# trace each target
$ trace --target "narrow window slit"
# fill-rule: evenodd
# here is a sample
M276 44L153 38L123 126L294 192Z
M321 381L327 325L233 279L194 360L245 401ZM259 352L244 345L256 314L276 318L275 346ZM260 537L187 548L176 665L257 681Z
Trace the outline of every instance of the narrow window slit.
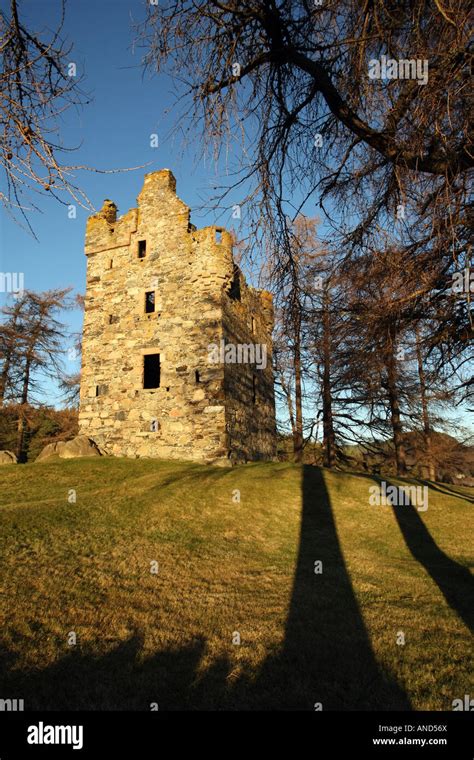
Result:
M155 310L155 293L154 291L150 291L145 293L145 313L150 314L148 313L153 313Z
M161 373L160 358L160 354L148 354L144 356L143 381L143 388L148 389L159 388L160 386Z

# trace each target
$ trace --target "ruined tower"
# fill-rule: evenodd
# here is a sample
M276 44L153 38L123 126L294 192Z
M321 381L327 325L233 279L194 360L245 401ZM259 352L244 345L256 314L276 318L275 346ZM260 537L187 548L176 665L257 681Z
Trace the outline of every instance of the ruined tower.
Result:
M176 180L168 169L147 174L136 207L118 219L116 205L107 199L100 212L88 219L86 233L87 279L84 321L79 429L107 452L116 456L173 458L222 463L273 458L276 444L272 357L273 308L270 292L249 288L233 260L231 234L218 226L196 229L190 222L190 209L176 196Z

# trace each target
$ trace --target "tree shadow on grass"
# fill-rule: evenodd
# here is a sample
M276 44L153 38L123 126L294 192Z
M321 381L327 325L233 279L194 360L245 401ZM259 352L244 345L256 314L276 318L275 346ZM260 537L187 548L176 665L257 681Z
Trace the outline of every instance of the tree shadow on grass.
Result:
M398 684L377 663L343 556L332 507L322 471L316 467L303 465L302 500L302 512L299 549L283 646L280 653L267 659L256 681L248 689L249 699L264 708L297 709L315 709L315 703L321 703L323 710L395 710L410 709L409 699ZM315 573L315 562L322 562L322 574Z
M420 484L451 498L457 498L469 502L474 503L474 494L463 493L451 488L448 484L430 481L418 478L414 481Z
M302 469L302 510L299 547L283 645L275 654L270 654L257 672L245 671L239 675L233 675L234 663L229 655L214 659L209 668L202 673L200 666L206 647L205 639L198 639L177 650L160 650L148 658L142 659L143 637L139 632L101 657L76 648L43 670L15 670L13 653L0 649L0 698L24 698L26 710L124 709L148 710L153 702L163 710L184 709L278 710L293 709L313 710L317 702L326 710L378 710L411 709L407 696L390 675L383 672L376 660L343 556L330 500L321 470L306 465ZM322 562L322 573L315 574L315 562ZM276 643L268 642L269 649Z
M190 686L193 682L197 668L204 652L205 642L201 639L190 642L188 646L173 650L163 650L147 658L142 658L143 637L140 633L136 633L105 654L99 655L74 647L64 656L45 668L19 670L14 667L14 658L10 652L0 647L0 697L25 699L25 710L150 710L153 703L166 709L193 709Z
M468 568L461 565L446 555L434 540L420 515L417 507L413 505L410 498L404 499L405 503L397 505L392 502L391 506L395 517L406 544L412 555L425 569L438 587L451 609L459 616L470 631L474 632L474 581ZM380 478L372 477L379 485L384 481ZM387 486L398 486L386 480Z

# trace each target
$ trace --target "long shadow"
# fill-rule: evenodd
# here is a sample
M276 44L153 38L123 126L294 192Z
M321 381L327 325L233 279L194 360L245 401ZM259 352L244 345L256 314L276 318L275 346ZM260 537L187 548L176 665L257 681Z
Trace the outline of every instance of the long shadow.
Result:
M280 653L267 659L257 680L246 689L248 702L263 709L314 709L318 702L324 710L408 710L411 706L405 693L389 675L381 670L375 658L342 552L330 499L321 470L313 466L303 466L302 501L303 501L299 548L283 648ZM322 562L322 574L315 573L315 562Z
M434 540L421 517L417 508L412 504L410 499L406 499L407 503L400 505L391 505L395 517L408 548L413 556L425 569L436 584L443 595L447 603L463 621L470 631L474 632L474 581L469 570L446 555ZM382 484L382 478L372 477L378 484ZM386 480L387 485L397 485Z
M50 710L129 710L150 711L152 703L158 705L158 709L172 710L179 709L193 709L192 686L196 671L205 649L205 642L201 639L189 642L187 646L173 650L162 650L142 661L143 636L139 633L130 636L104 655L73 649L52 664L44 668L30 668L20 669L15 666L15 656L8 650L0 645L0 698L23 698L25 711Z
M430 481L423 479L418 478L413 482L415 482L428 487L433 490L442 494L449 497L458 498L464 501L474 503L474 493L473 495L461 493L460 492L449 487L449 484L442 483Z
M411 708L407 696L391 676L383 671L377 663L343 556L332 508L322 472L317 468L306 465L303 469L302 496L303 502L298 553L284 640L280 649L269 655L257 673L248 671L238 676L232 675L236 660L225 655L214 660L209 668L202 673L201 664L207 647L204 639L194 640L177 650L163 649L142 660L143 641L139 632L102 657L80 649L72 650L48 667L36 670L15 668L15 656L6 649L0 649L0 698L24 698L26 710L47 709L125 709L150 710L150 703L157 702L161 709L245 709L276 710L293 709L314 710L317 703L325 710L406 710ZM315 562L322 562L322 573L315 573ZM268 650L276 644L268 641Z

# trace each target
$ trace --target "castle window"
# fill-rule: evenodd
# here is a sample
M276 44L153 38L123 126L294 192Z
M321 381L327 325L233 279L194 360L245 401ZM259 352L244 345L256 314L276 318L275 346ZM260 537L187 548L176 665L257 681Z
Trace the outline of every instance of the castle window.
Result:
M200 374L198 370L196 370L195 373L195 382L198 383L200 382Z
M251 331L254 335L255 331L256 325L255 319L253 316L251 319Z
M256 403L257 391L257 379L255 375L255 373L252 377L252 403L254 404Z
M113 259L110 259L109 264L109 269L112 269L113 267Z
M146 255L146 240L139 240L138 243L138 258L141 259L145 257Z
M98 397L106 394L108 389L108 386L104 384L99 384L101 385L96 385L95 390L95 396Z
M142 358L144 359L143 382L143 389L151 389L160 387L160 376L161 372L160 361L160 354L147 354Z
M237 265L234 265L233 272L233 278L228 291L228 294L231 299L239 301L241 300L240 279L240 271Z
M215 231L215 242L219 244L222 242L222 230L219 229Z
M145 293L145 313L153 313L155 310L155 293L154 291L150 291Z

